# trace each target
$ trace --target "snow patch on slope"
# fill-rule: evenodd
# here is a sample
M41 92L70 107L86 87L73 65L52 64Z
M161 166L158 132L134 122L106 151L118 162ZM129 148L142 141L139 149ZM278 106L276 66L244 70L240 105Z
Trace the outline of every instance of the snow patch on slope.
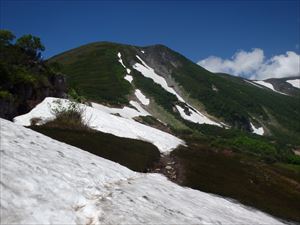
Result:
M104 159L74 147L57 141L38 133L0 118L1 128L1 160L6 163L1 164L1 197L0 201L1 219L2 224L148 224L279 224L283 223L266 214L231 201L214 195L179 186L169 181L160 174L143 174L134 172L116 163Z
M137 54L136 56L142 64L138 63L133 64L133 68L140 72L142 75L151 79L156 83L158 84L164 89L168 92L175 95L179 101L184 103L188 106L192 108L194 108L193 107L186 103L184 100L173 88L169 87L165 79L161 76L155 73L154 69L153 69L146 64ZM180 113L181 117L192 122L197 123L205 123L213 125L221 126L220 124L213 121L208 118L198 111L196 109L193 113L192 111L192 117ZM177 108L179 112L182 110ZM175 106L178 107L180 106Z
M141 107L138 103L134 106L136 109L131 108L126 106L122 108L112 108L96 103L91 103L93 108L97 109L104 112L114 115L118 114L119 115L124 118L131 119L132 119L135 117L142 116L144 116L151 115ZM137 106L139 107L136 107Z
M244 81L253 85L260 88L264 88L263 87L253 82L248 80L244 80Z
M286 82L287 82L293 86L300 89L300 79L294 79L292 80L286 80Z
M130 83L132 83L133 79L134 78L130 75L131 71L131 70L125 66L123 62L121 53L119 51L118 54L117 53L119 59L118 60L123 67L125 68L127 73L124 78L126 80Z
M126 69L126 66L125 66L121 57L121 53L119 51L118 56L119 59L118 60L125 69Z
M109 133L121 137L143 140L149 142L153 144L163 153L167 153L174 149L179 145L184 143L182 140L172 135L162 131L145 125L132 120L132 119L123 118L118 116L112 115L105 110L98 109L81 104L78 106L84 110L83 119L94 129L105 133ZM30 126L32 118L40 118L44 121L54 120L55 116L51 112L51 108L56 108L59 104L63 107L67 107L70 103L70 101L66 99L61 99L49 97L44 99L44 101L39 104L28 113L14 118L15 123L25 126ZM123 113L119 111L118 113ZM130 113L127 111L128 115Z
M179 112L181 117L186 120L190 121L194 123L204 124L208 124L212 125L221 126L220 124L216 123L213 121L209 119L198 111L197 112L194 108L195 111L194 111L190 109L188 110L190 115L187 115L185 112L184 108L178 105L176 105L176 107Z
M261 81L255 80L257 81L253 81L253 82L263 86L269 89L270 89L275 92L285 95L288 95L284 93L276 90L271 83L265 82L266 81Z
M141 73L142 75L151 79L156 83L158 84L164 89L168 92L174 94L177 98L179 101L184 102L183 98L177 94L175 90L173 88L169 87L165 79L161 76L155 73L155 71L150 67L137 55L135 56L140 60L142 64L138 63L133 64L133 68Z
M147 116L152 114L149 113L141 107L141 105L137 102L132 100L129 102L130 104L131 105L137 109L141 114L140 116Z
M250 121L250 123L252 131L252 133L254 133L258 135L263 135L264 134L264 130L263 127L256 128Z
M276 91L271 83L270 83L263 81L252 81L258 84L268 88L274 91Z
M126 80L130 83L132 83L133 79L133 78L131 75L127 75L123 78Z
M143 93L138 89L135 90L135 95L143 105L149 105L150 101L144 94L143 96Z

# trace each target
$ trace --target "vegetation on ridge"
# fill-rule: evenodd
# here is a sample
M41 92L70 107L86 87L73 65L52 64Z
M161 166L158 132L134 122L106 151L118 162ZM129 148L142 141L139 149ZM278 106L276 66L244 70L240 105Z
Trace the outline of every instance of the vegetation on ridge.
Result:
M11 32L7 30L0 30L0 106L0 116L4 118L11 119L15 116L28 112L35 104L40 102L45 96L56 96L61 97L66 89L63 76L55 72L47 65L46 65L41 57L41 52L45 50L45 48L41 42L40 38L30 35L25 35L15 40L15 35Z

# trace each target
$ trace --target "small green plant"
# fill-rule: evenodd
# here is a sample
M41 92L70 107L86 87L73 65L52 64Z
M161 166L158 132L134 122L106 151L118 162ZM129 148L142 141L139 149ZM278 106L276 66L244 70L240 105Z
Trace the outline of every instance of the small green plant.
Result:
M5 100L9 100L7 101L13 100L13 95L9 92L4 90L0 90L0 99Z
M68 93L70 99L74 100L74 101L82 103L86 102L86 98L83 96L78 94L78 92L73 88L71 88Z
M84 118L86 110L86 108L84 105L73 101L63 102L60 100L54 101L55 105L56 106L53 106L49 105L51 112L55 117L55 119L46 123L47 126L52 127L66 128L75 129L82 129L89 130L89 120L85 120Z

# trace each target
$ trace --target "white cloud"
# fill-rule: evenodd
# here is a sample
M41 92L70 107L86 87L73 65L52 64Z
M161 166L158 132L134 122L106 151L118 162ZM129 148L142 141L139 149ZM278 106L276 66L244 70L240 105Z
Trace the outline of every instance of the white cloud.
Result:
M238 76L246 77L252 79L259 79L259 80L271 78L277 78L295 76L300 76L300 55L294 52L289 51L282 55L278 55L273 57L269 59L265 59L264 53L262 49L255 48L248 52L241 50L236 53L229 59L224 59L215 56L211 56L205 59L198 62L199 65L203 67L212 72L222 72L232 74Z

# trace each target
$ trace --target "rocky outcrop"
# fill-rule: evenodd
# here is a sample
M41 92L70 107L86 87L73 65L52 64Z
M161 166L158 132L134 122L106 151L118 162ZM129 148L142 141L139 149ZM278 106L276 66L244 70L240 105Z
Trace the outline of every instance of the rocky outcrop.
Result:
M46 84L40 83L35 85L31 84L21 83L13 85L9 88L9 92L14 96L10 98L0 98L0 117L5 119L12 120L16 116L27 113L28 112L39 103L44 100L45 97L57 97L62 98L66 97L66 91L67 89L65 77L59 74L58 75L54 75L48 78L48 82Z

